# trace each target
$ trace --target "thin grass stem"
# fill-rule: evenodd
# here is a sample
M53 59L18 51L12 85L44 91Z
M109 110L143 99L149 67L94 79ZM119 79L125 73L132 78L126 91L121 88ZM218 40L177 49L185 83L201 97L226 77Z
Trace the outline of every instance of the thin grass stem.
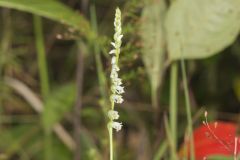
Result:
M178 66L177 62L173 62L171 66L170 81L170 121L171 135L173 143L173 150L174 154L172 154L173 156L176 152L177 142L177 100L178 102L177 95L178 97L177 91L178 85L177 87L178 75Z
M97 72L98 79L100 92L104 102L103 101L103 105L102 109L105 115L107 112L107 108L105 107L108 103L107 104L108 99L107 82L105 74L103 69L103 65L101 59L100 52L100 48L97 40L95 39L93 46L95 59L96 64ZM95 33L98 34L98 28L97 23L96 12L95 5L91 5L90 9L90 13L91 25Z
M34 15L34 24L35 38L37 53L38 59L39 75L40 79L41 87L42 96L45 98L48 96L49 92L49 83L48 76L47 63L45 50L44 39L43 35L42 22L41 17Z
M48 76L47 63L45 50L44 37L43 33L42 22L41 17L34 15L33 18L34 27L35 39L37 54L38 64L39 74L40 80L41 94L43 96L44 102L49 94L49 80ZM52 158L52 148L51 150L52 136L51 131L44 130L44 151L45 155L44 155L46 160L51 160Z
M109 143L110 155L109 156L110 160L113 160L113 131L112 127L108 127L109 135Z
M162 142L157 151L153 159L154 160L161 160L164 155L165 151L166 152L168 145L167 141L166 140Z
M10 50L10 46L12 41L12 24L11 11L8 9L2 9L2 22L3 20L2 27L2 35L0 47L0 83L2 83L4 71L4 65L6 62L4 61L7 53L8 55ZM2 127L2 123L3 107L3 103L1 95L3 93L0 93L0 128Z
M190 146L190 159L193 160L195 159L194 147L193 134L192 120L191 111L190 100L189 96L187 80L187 76L186 72L185 63L183 59L181 59L181 69L183 81L184 93L186 106L187 120L188 125L187 129L189 134Z
M168 120L166 116L164 116L164 122L166 133L167 138L168 142L171 152L171 158L169 159L173 160L177 160L177 158L178 160L177 155L175 151L174 144L172 137L171 128L170 128Z
M113 128L110 126L108 126L109 136L109 145L110 149L109 147L110 153L109 157L110 155L110 160L113 160L113 155L114 157L113 153L114 155L113 151L114 153L113 146ZM111 99L111 109L114 110L115 103L114 105L114 103ZM113 122L112 118L109 122L109 124L113 123Z

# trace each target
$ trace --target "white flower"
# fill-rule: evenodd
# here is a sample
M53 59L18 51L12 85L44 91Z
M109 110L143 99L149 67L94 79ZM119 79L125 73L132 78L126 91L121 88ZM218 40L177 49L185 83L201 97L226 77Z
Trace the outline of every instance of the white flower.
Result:
M121 45L121 41L116 41L115 44L115 48L120 50ZM118 40L118 37L117 38ZM120 52L119 51L119 53L120 53Z
M119 95L120 94L124 93L124 87L120 86L116 86L116 91Z
M121 12L117 7L116 11L114 23L115 29L115 33L113 39L114 37L114 42L111 42L111 44L114 48L108 53L113 55L112 58L111 62L112 66L110 77L111 79L111 86L112 94L110 98L111 102L114 103L122 103L123 101L123 99L121 95L120 94L124 93L124 87L121 86L122 82L120 78L118 76L118 71L120 70L118 66L118 60L120 52L121 49L120 49L122 41L121 40L123 36L121 32L122 32L121 25Z
M121 69L115 64L113 65L112 66L112 70L116 71L117 72Z
M116 46L114 42L111 42L111 44L115 49L116 47Z
M118 76L118 72L120 69L118 66L118 60L121 49L122 39L123 36L121 32L122 32L121 25L121 12L119 8L116 9L114 24L115 29L115 33L113 37L114 41L115 42L111 42L111 44L114 48L109 53L111 56L112 54L111 64L112 66L110 75L111 81L111 89L112 95L110 96L110 100L112 105L111 107L112 109L108 111L107 115L110 120L110 121L108 124L108 129L116 129L116 131L117 131L121 130L122 126L122 124L123 123L114 121L115 120L119 118L119 116L118 112L114 110L114 104L117 103L122 103L123 101L121 94L124 93L124 87L120 85L122 85L122 81Z
M123 99L121 95L118 95L114 94L112 95L111 96L111 100L116 103L122 103L123 101Z
M120 34L117 33L115 34L114 35L115 44L121 44L121 40L123 36L124 35Z
M109 127L111 127L112 128L117 130L115 131L120 131L122 127L122 123L120 122L116 122L114 121L109 123Z
M118 74L116 70L112 70L110 76L111 79L115 79L118 78Z
M111 62L111 64L114 64L112 65L116 64L116 60L117 61L115 56L113 56Z
M110 51L109 54L115 54L116 52L116 50L114 49Z
M118 37L120 41L122 39L123 35L121 35L123 34L119 35L119 37Z
M120 35L118 36L117 37L117 41L121 42L121 40L123 36L124 35Z
M113 85L114 85L118 86L122 84L122 80L121 79L117 77L117 78L112 79Z
M119 85L114 86L116 85L112 86L112 89L113 93L121 94L124 93L124 87L123 87Z
M119 117L119 115L117 111L111 110L109 111L108 112L108 117L112 120L118 119Z

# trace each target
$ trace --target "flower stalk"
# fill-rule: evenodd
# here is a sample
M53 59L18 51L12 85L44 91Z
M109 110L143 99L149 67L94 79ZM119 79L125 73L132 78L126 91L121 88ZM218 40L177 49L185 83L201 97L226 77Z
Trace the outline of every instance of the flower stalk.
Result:
M114 110L115 104L116 103L122 103L123 101L122 95L120 95L124 93L124 88L122 85L122 81L118 76L118 71L121 69L118 67L118 63L122 41L122 37L123 37L122 33L121 24L121 12L119 8L117 8L115 14L114 25L115 29L115 33L113 37L114 41L115 42L110 42L113 47L113 49L108 54L112 55L111 64L112 65L110 77L111 79L111 97L110 95L111 108L108 112L109 123L108 124L109 138L110 156L110 160L113 160L113 129L117 130L115 131L120 131L122 127L122 123L120 122L115 121L120 118L118 112Z

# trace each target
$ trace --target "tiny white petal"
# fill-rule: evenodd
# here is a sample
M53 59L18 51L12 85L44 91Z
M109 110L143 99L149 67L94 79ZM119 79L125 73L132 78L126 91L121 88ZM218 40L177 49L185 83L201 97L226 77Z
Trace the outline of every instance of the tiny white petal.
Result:
M113 64L112 69L112 70L117 71L121 70L120 69L117 65Z
M114 49L110 51L109 54L115 54L116 52L116 50Z
M120 94L124 93L124 87L120 86L116 86L116 91L119 95Z
M121 130L122 126L122 123L121 122L117 122L113 121L114 122L110 122L112 123L110 124L112 128L116 129L117 132Z
M124 35L119 35L118 40L121 40L123 36Z
M112 46L116 48L116 46L114 42L111 42Z
M116 119L120 118L119 117L119 115L117 111L111 110L109 111L108 112L108 117L113 120Z
M113 56L111 62L111 64L116 64L116 58L117 57Z
M118 73L114 70L112 70L110 76L111 80L112 79L118 78Z
M120 94L124 93L124 87L120 86L121 85L115 86L115 85L111 87L112 92L115 93Z
M114 85L118 86L122 84L122 80L119 78L114 78L116 79L112 79Z

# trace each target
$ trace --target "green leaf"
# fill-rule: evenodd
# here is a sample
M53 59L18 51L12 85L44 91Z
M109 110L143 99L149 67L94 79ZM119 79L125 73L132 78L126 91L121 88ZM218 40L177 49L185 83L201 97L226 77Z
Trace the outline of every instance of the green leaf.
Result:
M23 125L12 127L5 129L1 129L0 136L0 142L1 140L0 147L2 151L4 151L3 157L4 156L6 156L7 159L11 157L14 154L21 152L21 150L25 150L29 144L30 143L34 142L34 138L39 132L39 126L35 124L34 125L30 124L32 125Z
M68 7L61 3L55 0L0 0L0 6L6 7L28 12L48 18L68 25L74 28L79 31L86 36L88 36L92 35L88 21L82 16Z
M56 90L47 97L44 107L44 110L42 116L44 128L48 130L52 128L54 125L55 124L61 120L65 114L71 110L76 98L76 86L73 84L68 84L66 85L61 87Z
M161 77L163 66L164 54L166 50L165 47L165 38L163 29L163 25L166 9L166 5L164 1L160 0L161 1L155 1L150 3L145 6L143 12L142 16L141 33L141 37L143 42L142 56L149 78L151 82L152 93L156 92L159 85L161 81Z
M59 140L56 136L52 136L51 141L53 147L51 149L51 157L54 157L54 159L61 160L68 160L73 159L73 156L71 151L60 141ZM44 158L44 147L42 147L42 148L36 151L35 152L33 159L38 160L43 160ZM43 140L44 137L40 137L39 135L38 142L44 141ZM31 153L32 152L31 147L28 151L28 153ZM34 147L33 145L32 147Z
M168 50L170 60L175 60L183 58L189 59L202 58L208 57L217 53L222 50L233 42L236 38L239 32L240 28L240 0L178 0L173 2L167 14L166 23Z

